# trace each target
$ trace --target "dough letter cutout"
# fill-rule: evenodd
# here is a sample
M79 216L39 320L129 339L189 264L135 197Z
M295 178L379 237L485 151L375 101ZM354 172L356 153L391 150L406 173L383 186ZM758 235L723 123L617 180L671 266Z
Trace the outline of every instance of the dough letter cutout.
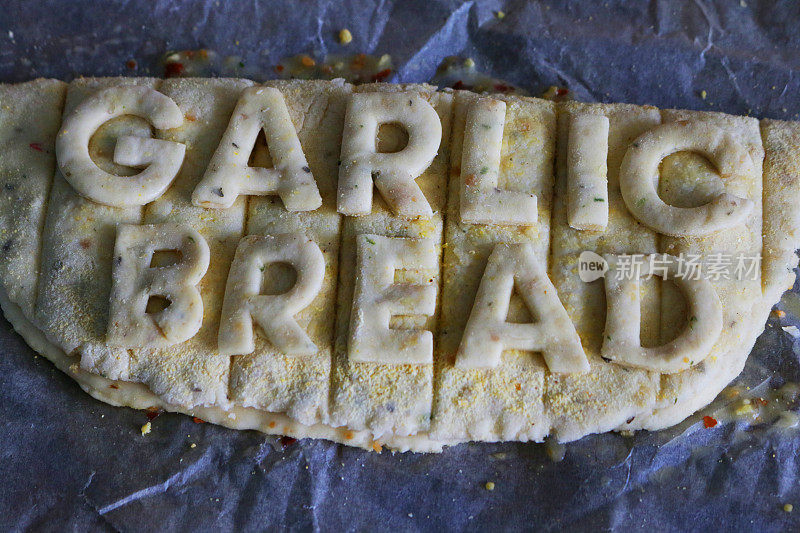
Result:
M432 210L423 193L415 181L427 168L437 155L442 135L441 121L433 107L417 93L357 93L351 95L347 106L342 143L338 190L338 212L352 217L371 213L373 182L393 211L398 215L409 218L432 217ZM377 153L377 139L379 128L382 124L395 124L405 129L408 135L408 143L402 150L392 153Z
M208 245L203 237L194 229L184 224L165 223L157 225L134 225L122 224L118 226L114 253L107 342L110 346L133 348L158 348L186 341L197 333L203 320L203 304L200 293L196 287L208 268L210 254ZM166 266L152 266L155 252L170 251L178 255L178 260ZM148 304L151 297L160 297L168 301L168 307L148 314Z
M462 222L476 224L533 225L537 223L537 199L535 195L520 192L497 189L506 109L506 102L490 98L479 98L472 103L466 117L461 168L460 214Z
M122 115L134 115L147 120L157 129L166 130L182 126L183 114L175 102L167 96L151 88L138 86L122 86L102 90L86 100L65 118L55 144L58 165L64 177L80 195L102 204L118 207L146 204L158 198L169 186L180 169L185 153L185 145L165 140L125 135L117 140L113 161L121 165L146 168L134 176L118 176L107 172L97 166L88 153L91 136L106 122Z
M620 256L608 254L603 256L610 267L605 276L607 311L604 337L601 353L603 357L623 365L663 373L675 373L686 369L707 357L722 330L722 307L716 291L709 280L702 278L694 279L677 276L679 272L679 263L676 257L666 254L654 254L642 256ZM687 327L674 341L656 347L642 347L640 340L640 277L656 274L671 279L679 288L687 301L688 315ZM643 261L634 269L630 267L630 261L624 261L620 258L643 257Z
M390 320L393 315L431 315L435 314L437 286L428 281L418 284L394 283L395 270L438 270L438 255L435 243L428 239L393 238L376 235L363 234L357 236L357 266L353 307L351 317L348 351L350 361L390 364L432 364L433 334L426 330L390 330Z
M230 121L201 181L192 194L193 205L210 208L230 208L239 195L278 195L288 211L310 211L319 208L322 202L317 186L307 162L283 96L278 89L258 86L245 89L239 99ZM248 163L259 133L263 128L267 144L274 168L249 167Z
M674 236L703 236L742 224L751 213L754 205L753 201L723 192L710 202L699 207L683 208L668 205L658 196L659 164L667 156L678 151L693 151L708 157L722 175L753 172L754 164L745 147L731 134L718 127L706 123L681 121L661 125L643 134L633 142L626 152L620 171L620 187L625 202L632 215L642 223L663 234Z
M606 116L587 114L575 114L570 116L567 156L568 181L567 185L568 195L568 220L571 227L580 230L603 231L607 227L609 214L607 168L609 120Z
M255 348L253 322L259 325L270 342L282 353L294 356L313 355L319 350L293 317L297 313L311 304L321 288L325 272L324 257L318 245L302 234L293 233L274 236L247 236L240 241L229 273L222 311L218 342L220 353L224 355L240 355L252 353ZM260 294L263 274L267 266L276 263L284 263L292 267L297 275L293 286L285 293L272 295Z
M509 244L501 243L496 245L487 263L463 336L456 359L456 366L463 368L492 368L501 363L502 350L511 349L541 352L550 371L556 373L568 373L587 372L590 367L575 328L559 299L556 290L541 265L537 262L532 246L528 244ZM532 316L536 317L537 323L518 324L506 322L510 301L515 285Z

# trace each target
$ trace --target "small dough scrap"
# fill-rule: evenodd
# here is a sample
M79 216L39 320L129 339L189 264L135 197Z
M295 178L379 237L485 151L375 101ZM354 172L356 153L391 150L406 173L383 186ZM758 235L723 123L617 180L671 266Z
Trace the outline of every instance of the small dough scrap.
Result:
M709 355L722 330L723 313L719 296L709 280L699 276L695 278L680 275L678 258L667 254L653 254L642 256L624 256L605 254L604 258L610 266L605 275L607 310L605 331L601 352L602 356L620 364L666 374L680 372L700 362ZM659 346L643 347L640 340L641 314L641 299L639 286L641 277L659 275L674 282L686 299L689 315L686 327L677 338ZM633 258L639 258L643 260L631 269Z
M341 152L341 163L338 190L338 212L352 216L368 215L372 210L372 198L373 182L393 212L407 218L430 218L433 214L430 204L415 180L428 168L438 153L442 138L442 124L434 107L419 94L411 92L365 92L352 94L347 106ZM377 142L379 127L385 124L398 125L405 129L408 135L407 145L399 151L391 153L377 153Z
M319 191L305 156L282 93L278 88L255 86L244 90L237 104L227 128L211 160L202 180L193 192L192 201L194 205L211 208L230 208L239 195L278 195L288 211L311 211L320 207L322 203ZM265 133L268 149L274 164L273 168L249 167L249 159L261 129Z
M203 301L196 286L200 281L208 268L210 257L208 244L198 231L185 224L167 223L156 225L133 225L125 224L118 226L113 265L107 345L116 347L133 348L156 348L180 343L189 339L196 334L201 325L203 316ZM156 251L178 251L181 257L177 262L166 266L151 266ZM164 309L151 314L147 312L148 300L153 296L165 297L170 304Z
M587 113L571 114L569 121L569 139L567 148L568 196L567 200L568 210L568 220L570 227L580 230L603 231L608 226L609 208L607 166L609 131L610 122L607 116Z
M695 121L676 121L659 126L643 134L631 144L625 155L620 172L620 187L626 206L638 221L663 234L678 237L699 237L744 224L755 206L751 200L723 192L706 204L695 207L677 207L666 204L658 195L659 165L664 158L676 152L691 151L705 155L714 163L722 175L750 175L754 169L754 163L746 147L735 135L709 122Z
M325 273L324 257L318 245L307 237L298 233L273 236L247 236L240 241L228 275L219 332L219 352L224 355L240 355L252 353L255 349L253 320L262 328L270 342L283 353L289 355L314 355L318 348L296 321L294 315L309 305L320 291ZM297 275L295 284L284 294L260 294L263 272L270 263L285 263L292 267Z
M432 364L433 336L431 331L414 329L390 329L390 319L396 315L418 315L433 316L436 310L437 287L430 281L419 283L394 283L395 270L438 271L439 264L435 241L429 239L395 238L369 234L362 234L357 237L357 264L356 281L348 347L348 356L351 361L390 364Z
M146 167L143 171L133 176L119 176L108 172L98 166L91 158L89 148L91 138L103 124L123 115L132 115L147 119L156 129L165 130L179 127L183 122L183 114L175 102L167 96L150 87L123 85L102 90L83 102L65 117L55 145L57 161L64 178L83 196L101 204L118 207L144 205L158 198L169 186L177 174L182 164L186 148L183 144L156 139L148 139L132 136L119 137L114 156L114 163L135 167Z
M506 109L505 101L492 98L479 98L472 102L466 116L461 166L460 214L462 223L532 226L538 222L536 195L520 191L502 190L498 187Z
M456 365L461 368L492 368L500 364L502 351L506 349L541 352L550 371L557 373L585 372L589 370L589 364L576 331L542 265L537 260L533 245L529 243L509 244L501 243L496 245L489 259L457 354ZM531 314L537 318L535 323L520 324L506 322L510 301L515 286Z

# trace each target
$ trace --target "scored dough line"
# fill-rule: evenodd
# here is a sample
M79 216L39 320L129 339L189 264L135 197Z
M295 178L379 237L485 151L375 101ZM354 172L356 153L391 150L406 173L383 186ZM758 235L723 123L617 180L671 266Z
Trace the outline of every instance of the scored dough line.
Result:
M43 246L44 234L50 197L54 181L57 173L59 172L57 162L55 162L54 167L45 190L45 193L42 204L42 212L40 216L37 235L38 239L36 250L36 256L34 262L35 269L34 274L34 282L31 307L32 312L35 317L35 305L38 300L38 296L40 280L39 272L41 271L41 264L43 252ZM62 122L67 90L66 86L62 88L58 113L62 116Z

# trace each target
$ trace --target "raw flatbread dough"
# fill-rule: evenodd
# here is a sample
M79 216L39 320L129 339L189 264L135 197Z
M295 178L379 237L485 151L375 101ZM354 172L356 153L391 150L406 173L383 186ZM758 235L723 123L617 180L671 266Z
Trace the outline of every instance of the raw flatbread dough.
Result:
M551 103L540 99L492 96L506 105L496 187L536 197L536 221L490 224L462 223L459 210L466 117L477 94L436 90L430 86L377 84L353 87L341 81L279 81L264 84L280 91L322 201L319 210L289 212L279 196L241 196L226 210L193 206L191 198L220 142L243 90L255 84L247 80L215 79L81 78L68 85L50 79L0 87L0 247L0 304L7 318L33 348L46 356L91 394L108 403L183 412L230 427L301 437L323 438L369 449L389 448L427 452L468 440L542 440L551 434L562 442L613 429L656 429L675 424L710 401L740 371L772 305L793 282L800 236L800 124L618 104ZM601 358L605 305L602 279L587 284L578 278L578 254L587 250L602 254L738 253L764 256L753 280L713 280L723 308L722 332L704 361L669 375L629 368ZM187 224L199 232L211 248L209 269L198 285L205 313L198 333L186 342L166 347L113 348L106 342L116 226L120 224ZM581 340L590 367L588 373L554 374L537 353L506 349L495 368L459 368L454 359L489 256L498 243L524 243L544 266ZM391 209L379 191L373 190L372 211L356 218L337 213L338 166L348 97L352 93L408 93L431 104L440 119L442 133L436 157L416 181L433 215L407 219ZM129 135L173 141L187 146L183 166L165 193L145 206L112 207L91 202L74 191L56 168L54 144L62 117L97 91L125 85L147 86L171 98L184 114L182 126L162 132L138 117L123 115L101 126L89 142L90 157L103 171L129 177L141 171L113 163L117 138ZM303 234L318 245L326 264L322 284L313 301L293 317L318 349L313 355L282 355L256 325L252 353L227 356L217 349L220 316L229 267L238 243L245 235ZM629 212L620 192L619 172L629 144L657 125L689 121L723 129L739 141L754 163L749 172L720 176L709 161L682 151L661 161L658 196L673 207L696 207L725 192L753 202L748 221L724 232L697 237L667 237L638 222ZM395 283L425 282L437 288L434 314L392 316L389 327L433 332L433 363L388 364L350 360L348 344L356 275L356 241L366 235L432 240L438 253L438 269L396 271ZM604 231L579 231L570 226L568 197L570 116L607 117L609 128L606 162L608 223ZM653 347L674 339L687 322L685 304L674 284L654 279L641 283L642 344ZM287 290L294 280L291 269L265 268L264 291ZM391 127L378 129L377 151L397 151L404 145L403 131ZM508 322L537 322L516 293L508 307ZM258 139L247 166L273 167L268 148ZM602 173L602 154L592 152L591 165Z
M294 317L319 349L312 357L297 358L280 353L261 335L256 335L254 353L232 357L229 393L233 401L244 406L284 413L293 419L309 425L327 422L329 409L330 373L334 341L341 221L336 209L337 162L341 143L341 133L347 97L352 90L351 86L342 82L302 81L275 81L267 84L280 90L283 94L304 152L322 198L322 207L314 211L288 212L278 197L250 197L248 204L246 235L262 235L301 232L318 243L325 259L325 273L321 289L314 301ZM276 291L291 283L291 272L275 269L268 272L272 276L264 281ZM270 167L271 159L265 146L257 144L252 163Z
M438 152L431 165L416 180L433 212L432 218L409 219L396 215L379 194L374 194L372 211L369 215L344 218L341 240L336 339L332 370L331 387L330 423L335 426L345 425L351 428L371 430L379 439L394 434L405 436L427 431L430 425L433 396L433 364L380 365L349 361L347 345L355 285L356 239L358 234L375 234L383 236L433 240L440 247L443 240L443 214L446 204L446 181L449 156L449 137L452 94L437 92L433 86L373 84L356 87L357 91L399 92L410 91L429 101L441 118L443 135ZM429 316L396 316L390 326L400 329L423 329L436 332L439 313ZM387 151L395 150L402 146L402 136L398 130L390 129L377 139L377 145ZM397 271L395 281L414 283L420 281L420 271ZM430 280L433 285L441 286L438 274Z
M66 84L57 80L38 79L27 83L0 86L0 178L0 249L3 257L0 263L0 284L14 302L18 302L26 316L33 316L45 209L55 170L54 145L66 93Z
M538 261L546 265L549 246L555 140L555 105L548 101L494 97L507 102L498 183L502 189L537 195L537 224L521 226L504 225L490 226L461 223L458 211L461 186L461 164L467 111L478 96L468 92L458 92L455 99L447 220L443 274L442 319L435 358L436 368L436 392L431 433L434 438L445 440L541 440L549 433L543 405L545 366L540 356L515 350L504 351L500 365L492 369L464 369L455 364L457 352L488 258L498 242L530 244ZM509 314L513 320L526 321L525 308L518 296L512 295Z

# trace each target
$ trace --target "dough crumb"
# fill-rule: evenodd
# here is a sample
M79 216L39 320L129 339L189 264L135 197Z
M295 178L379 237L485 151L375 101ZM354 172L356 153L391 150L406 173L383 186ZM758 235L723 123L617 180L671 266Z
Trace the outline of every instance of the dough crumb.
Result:
M144 424L141 428L141 432L142 436L149 434L151 431L151 422L148 421L148 422Z
M353 41L352 40L352 34L349 29L346 28L339 31L339 40L342 45L346 45Z
M194 449L195 447L196 449L196 443L191 443L190 446L190 448Z

